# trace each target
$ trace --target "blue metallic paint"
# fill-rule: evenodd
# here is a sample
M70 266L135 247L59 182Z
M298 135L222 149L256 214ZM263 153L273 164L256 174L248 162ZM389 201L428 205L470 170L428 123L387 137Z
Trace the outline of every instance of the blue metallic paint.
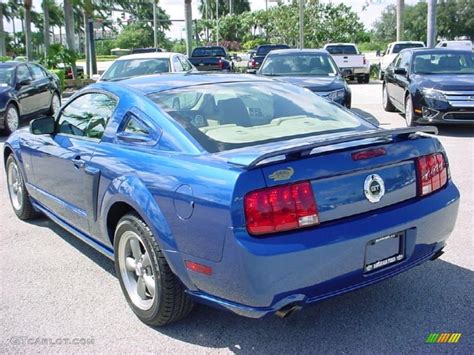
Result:
M149 226L173 271L196 299L250 317L261 317L293 302L305 305L376 282L406 270L426 260L444 246L444 242L454 227L459 201L459 193L450 179L446 187L424 198L413 196L415 177L411 165L417 156L443 150L438 140L421 136L412 140L364 142L366 146L379 145L386 149L388 154L372 159L355 162L350 158L353 145L337 151L291 161L248 170L228 163L221 154L208 154L178 125L143 95L178 85L189 85L204 82L237 80L235 76L203 76L181 75L176 81L166 78L143 79L143 91L137 78L117 84L103 83L90 86L83 92L106 91L121 98L100 143L64 136L35 136L24 130L12 134L4 148L11 150L19 162L35 206L72 233L109 257L113 259L113 232L107 226L109 213L116 204L126 204L135 210ZM273 170L290 165L296 171L291 181L311 178L324 222L319 226L257 239L247 234L243 212L243 198L247 192L276 184L267 177ZM406 188L405 197L398 202L375 209L367 207L359 195L347 196L333 180L340 178L353 187L370 171L377 171L383 166L386 170L388 193L400 187ZM52 182L65 182L82 176L81 191L57 190L57 197L50 191L41 192L38 183L47 169L53 169L58 162L42 157L45 147L61 149L66 145L85 152L87 159L84 172L75 171L73 167L53 170ZM405 257L403 261L366 275L362 269L365 247L369 240L407 229ZM162 134L155 146L126 145L115 139L126 113L134 109L149 124L161 130ZM184 259L212 266L212 277L185 270ZM191 202L193 210L191 219L181 218L176 212L176 204ZM342 207L332 207L334 201L346 204L346 213L334 212ZM327 191L333 191L337 198L333 201ZM45 185L53 191L55 186Z

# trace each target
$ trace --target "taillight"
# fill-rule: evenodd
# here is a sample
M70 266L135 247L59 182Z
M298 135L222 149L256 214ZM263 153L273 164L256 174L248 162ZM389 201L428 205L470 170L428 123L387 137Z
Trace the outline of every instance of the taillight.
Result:
M443 153L436 153L420 157L416 161L418 177L418 193L420 196L424 196L437 190L446 185L448 177L448 173L446 164Z
M367 63L366 57L364 55L363 57L363 65L366 65Z
M224 69L224 63L220 58L218 61L218 65L221 70Z
M247 194L244 199L244 204L247 228L248 232L253 235L259 235L291 230L319 224L319 217L316 202L310 182L306 181L287 185L278 186L255 191Z
M250 62L250 66L251 68L255 68L256 67L256 63L255 59L252 59Z

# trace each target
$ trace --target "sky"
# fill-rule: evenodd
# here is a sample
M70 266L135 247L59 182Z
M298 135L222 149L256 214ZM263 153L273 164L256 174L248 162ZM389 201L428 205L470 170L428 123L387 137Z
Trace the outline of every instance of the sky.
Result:
M358 13L366 28L371 28L374 22L379 18L381 13L386 6L390 4L395 4L397 0L320 0L324 2L344 3L352 7L354 11ZM162 8L169 14L172 20L184 20L184 0L160 0L159 3ZM172 38L179 39L184 37L184 22L174 22L167 35ZM252 12L253 11L264 9L266 0L250 0ZM200 16L198 9L199 0L193 0L193 19L201 17ZM41 0L33 0L34 10L40 12L41 10ZM418 0L405 0L405 4L412 4L418 2ZM11 24L6 23L5 30L9 31L13 30ZM365 11L361 10L366 3L370 3ZM269 6L275 5L271 3L273 0L269 0ZM18 23L16 28L20 28L20 24ZM0 0L2 3L6 0Z

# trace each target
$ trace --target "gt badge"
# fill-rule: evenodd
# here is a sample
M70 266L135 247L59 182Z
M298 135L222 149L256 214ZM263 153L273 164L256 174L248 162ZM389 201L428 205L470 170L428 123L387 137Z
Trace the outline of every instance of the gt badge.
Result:
M379 175L375 174L370 174L372 175L367 176L364 183L364 193L368 201L372 203L376 203L381 200L385 193L385 188L383 179Z
M293 175L294 173L294 169L290 167L289 167L286 169L278 170L269 175L269 178L273 179L275 181L281 181L290 179Z

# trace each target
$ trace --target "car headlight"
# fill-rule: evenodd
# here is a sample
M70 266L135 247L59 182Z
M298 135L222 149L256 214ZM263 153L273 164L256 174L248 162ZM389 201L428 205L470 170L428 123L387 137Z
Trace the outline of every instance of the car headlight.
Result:
M327 95L327 99L328 98L334 101L338 99L343 98L345 95L345 90L343 89L339 89L341 90L336 90L331 92Z
M434 100L447 102L448 101L446 97L442 92L432 89L423 88L425 89L421 89L421 91L424 97L428 99L432 99Z

